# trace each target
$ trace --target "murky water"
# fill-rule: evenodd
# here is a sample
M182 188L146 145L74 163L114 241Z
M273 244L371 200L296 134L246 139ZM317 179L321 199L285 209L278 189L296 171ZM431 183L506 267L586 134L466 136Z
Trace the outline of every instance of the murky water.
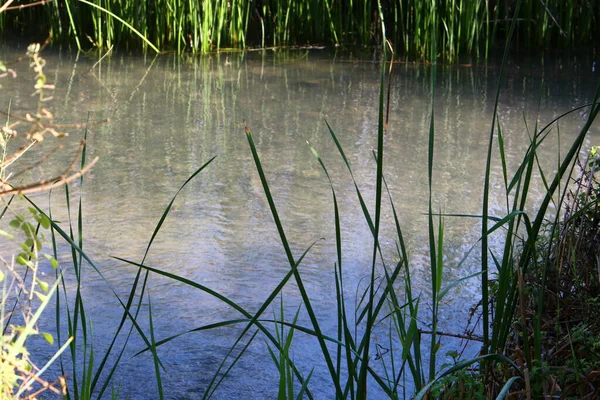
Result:
M122 313L113 291L125 300L137 269L110 257L115 256L139 262L162 213L183 182L214 155L218 157L181 192L148 254L146 264L205 285L254 312L290 269L245 137L243 119L251 128L291 247L296 258L320 237L299 268L325 332L335 335L335 235L331 191L327 180L306 142L316 148L328 168L340 203L348 304L354 306L357 289L364 289L371 266L371 241L351 180L325 124L326 119L343 145L358 184L373 212L375 165L371 151L376 145L380 65L326 52L225 54L202 58L109 56L103 59L59 51L45 53L47 78L57 86L50 108L62 123L110 118L110 123L88 129L88 159L97 156L101 159L83 183L71 185L72 206L82 196L84 248L104 277L85 264L82 291L93 331L96 359L104 354ZM434 206L447 213L480 214L486 153L500 64L440 67L437 72L434 119L436 133L434 184ZM426 297L429 290L426 217L427 205L427 152L430 117L430 66L400 62L394 66L388 129L385 139L385 172L409 248L415 292ZM537 118L542 126L563 112L590 101L599 75L592 60L531 60L516 56L509 64L499 103L499 120L502 125L509 167L513 171L527 148ZM167 372L162 377L167 399L199 399L241 329L231 327L188 334L158 349ZM156 340L222 320L240 318L240 314L209 295L167 278L150 275L149 290ZM223 398L275 398L278 378L262 337L256 339L214 397ZM131 357L145 346L134 332L113 383L123 398L156 398L152 361L147 354ZM479 270L479 257L475 253L459 268L455 267L478 237L479 227L475 219L446 219L446 257L448 282ZM331 398L334 392L315 341L298 334L292 356L305 375L315 366L311 387L316 398ZM476 279L461 285L442 308L441 330L459 332L464 328L470 307L477 302L478 284ZM4 79L0 107L18 114L35 109L31 80L23 63L16 66L20 79ZM586 119L577 112L560 124L560 141L552 134L542 148L540 162L551 171L560 146L563 152ZM34 176L51 176L67 164L84 132L75 128L63 142L66 148L33 171ZM381 242L386 263L397 261L391 208L385 205ZM497 197L492 200L492 213L503 213L501 166L497 161L492 169ZM283 290L287 319L291 319L301 300L292 282ZM52 192L52 216L67 226L63 189ZM69 247L61 245L60 262L73 283ZM147 330L149 301L145 298L139 323ZM596 125L588 144L597 144L600 134ZM47 208L48 194L31 196ZM3 49L2 59L14 57L14 49ZM40 149L47 153L55 142L48 139ZM541 191L532 190L532 208ZM270 319L277 304L264 315ZM309 324L302 309L300 320Z

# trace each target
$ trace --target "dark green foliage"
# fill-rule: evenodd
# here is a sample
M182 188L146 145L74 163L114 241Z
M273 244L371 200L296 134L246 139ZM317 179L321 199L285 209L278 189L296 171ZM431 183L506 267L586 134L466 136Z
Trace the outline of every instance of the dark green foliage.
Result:
M260 0L256 1L238 0L162 0L134 2L127 0L65 0L34 7L10 10L3 14L0 29L26 33L51 34L54 38L73 40L80 47L108 47L115 44L132 50L149 45L133 33L133 28L162 50L206 52L231 48L241 49L247 46L274 47L293 45L316 45L369 46L383 41L380 26L384 20L386 36L399 54L430 60L435 39L438 57L453 61L460 55L487 54L487 50L506 40L516 1L438 0L425 1L413 0L378 1L370 0ZM535 50L558 47L590 46L599 34L600 3L596 1L525 0L516 24L515 45Z

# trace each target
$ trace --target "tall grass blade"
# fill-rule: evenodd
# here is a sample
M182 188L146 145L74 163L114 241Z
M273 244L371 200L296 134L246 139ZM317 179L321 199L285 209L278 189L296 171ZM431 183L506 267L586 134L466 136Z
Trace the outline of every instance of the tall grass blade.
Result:
M141 33L130 24L114 13L110 10L106 8L91 2L87 0L75 0L77 1L86 4L99 10L122 23L124 25L129 29L142 40L157 53L160 53L160 50L149 40Z
M344 397L355 398L355 367L353 363L351 351L356 349L350 330L346 309L344 292L342 254L342 245L340 217L336 193L328 171L323 161L314 147L308 143L310 150L319 163L328 180L332 195L334 210L334 218L337 261L334 266L336 289L338 334L337 338L340 343L337 348L336 369L338 376L341 376L342 350L342 342L346 344L345 348L346 356L346 367L348 375L348 380L344 392Z
M152 314L152 308L150 296L148 296L148 313L149 317L150 339L151 348L150 349L153 355L154 366L157 386L158 395L160 400L163 400L164 398L163 388L161 376L161 367L158 356L156 352L154 328Z
M518 0L516 4L510 28L505 47L500 70L500 76L495 95L494 108L492 115L491 127L488 142L488 148L486 158L486 165L484 177L484 183L482 209L481 254L482 264L481 268L482 274L481 288L482 292L483 328L483 347L482 351L484 355L490 350L490 322L488 310L490 301L488 284L489 280L488 275L488 250L489 246L488 229L489 204L491 173L492 152L494 140L494 131L498 111L500 90L504 73L508 59L509 46L514 32L522 0ZM497 346L492 342L492 349L496 350Z
M263 171L261 163L250 130L246 124L245 130L247 139L254 159L255 165L259 174L271 211L273 217L289 263L292 270L305 307L317 336L318 341L334 384L336 391L336 397L341 396L342 392L338 376L332 361L331 356L323 338L323 336L309 297L306 291L301 277L298 271L282 225L278 215L270 189Z
M382 47L383 57L381 61L381 67L379 93L378 129L377 142L377 168L376 179L375 212L374 241L373 247L371 272L369 290L367 321L363 338L365 345L363 349L362 363L360 369L358 380L357 394L359 399L367 399L367 376L369 359L370 343L370 339L374 323L375 322L373 308L375 293L375 281L377 254L379 246L379 235L381 212L381 204L383 180L384 140L384 93L385 89L384 80L385 80L387 48L386 43ZM380 1L378 0L377 6L380 17L382 36L385 42L385 25Z
M436 39L437 33L433 28L430 32L431 36L432 47L430 59L433 64L431 69L430 84L431 85L430 98L431 109L430 116L428 142L428 220L429 252L431 276L432 313L431 332L432 330L429 359L429 380L433 380L436 370L436 356L439 345L437 341L438 299L438 287L441 287L441 276L437 275L441 273L441 266L438 266L438 259L436 256L436 242L434 230L433 209L433 168L435 136L435 118L434 120L435 108L436 69L437 61ZM442 237L439 238L439 246L442 247ZM435 9L432 18L434 22L436 18ZM443 231L440 225L440 233Z
M141 275L141 270L138 270L130 291L130 293L120 323L102 360L92 382L92 389L96 386L115 345L120 333L123 328L128 317L137 291L139 282ZM171 200L162 214L152 234L143 256L142 263L144 262L151 247L154 241L171 209L174 202L180 193L187 185L192 180L201 172L217 157L215 155L195 171L190 176L180 187ZM131 333L131 329L119 353L117 360L120 360L124 352ZM101 395L106 390L109 379L105 379L105 383L100 390ZM117 363L115 363L109 374L110 378L116 371ZM140 302L146 287L145 283L147 275L141 289Z

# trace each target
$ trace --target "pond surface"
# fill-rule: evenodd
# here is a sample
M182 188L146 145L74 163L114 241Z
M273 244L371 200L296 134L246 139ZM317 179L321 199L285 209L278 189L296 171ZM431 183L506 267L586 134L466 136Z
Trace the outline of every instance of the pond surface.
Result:
M84 248L104 278L85 263L82 290L88 316L92 322L96 358L103 356L123 312L112 291L125 300L138 269L111 256L141 262L153 231L167 205L187 177L214 156L218 157L179 194L144 263L205 285L254 313L290 269L245 137L243 120L250 126L288 239L296 259L317 240L299 268L325 332L335 337L335 235L331 187L306 142L318 151L330 173L340 206L346 293L350 309L356 304L357 291L364 290L371 265L372 242L350 176L327 129L325 119L334 130L350 162L356 181L373 213L376 166L371 152L376 146L380 65L370 60L324 52L220 54L209 57L135 56L110 55L103 59L61 51L45 52L47 79L57 87L48 106L60 123L110 119L110 123L89 128L87 158L101 157L82 184L70 185L73 213L82 197ZM435 208L447 213L480 214L486 153L500 66L493 63L438 67L434 119L436 133L433 187ZM397 208L409 251L414 291L427 301L430 288L427 246L427 150L431 110L429 65L399 62L393 67L388 130L385 137L385 175ZM590 101L599 75L593 60L535 59L512 57L500 95L498 115L502 126L509 169L513 172L526 150L537 119L542 126L564 112ZM187 334L158 349L165 367L163 382L168 399L199 399L243 325ZM151 304L156 340L241 315L209 294L155 274L149 277L150 302L144 298L139 324L148 329L148 305ZM278 376L263 339L258 336L213 397L222 398L276 398ZM479 271L481 261L476 251L457 267L479 235L477 219L446 218L445 242L446 283ZM157 398L151 359L147 353L133 357L145 345L134 332L113 382L121 398ZM327 399L334 395L316 340L298 334L291 354L305 376L315 367L310 386L316 398ZM460 285L441 309L441 331L461 333L478 298L478 279ZM31 77L24 62L15 66L20 79L3 78L0 108L20 115L35 108ZM577 112L560 123L560 141L551 134L541 150L540 163L550 172L586 119ZM70 129L62 150L32 171L33 177L53 176L69 163L84 130ZM391 265L398 261L391 208L385 203L381 239L384 260ZM63 189L56 189L49 203L47 193L31 196L46 208L51 202L53 217L68 229ZM491 202L491 213L503 216L502 171L497 157L492 171L495 195ZM283 291L287 320L291 320L301 301L296 286L290 282ZM59 258L70 284L75 285L69 247L61 244ZM541 196L539 181L531 194L530 211ZM7 60L22 54L4 46L1 58ZM38 150L47 154L56 142L47 139ZM600 133L596 125L587 144L598 144ZM386 343L385 327L375 335L374 343ZM270 319L278 311L279 299L263 316ZM457 343L448 341L440 351L441 357ZM305 326L309 323L303 308L299 319Z

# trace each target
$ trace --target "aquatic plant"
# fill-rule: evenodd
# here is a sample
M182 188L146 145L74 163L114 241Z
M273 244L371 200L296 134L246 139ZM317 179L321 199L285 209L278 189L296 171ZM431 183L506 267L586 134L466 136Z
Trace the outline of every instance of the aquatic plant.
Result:
M41 316L48 314L47 308L53 300L62 276L56 256L49 250L43 251L51 221L47 216L34 207L29 207L25 213L16 207L24 194L46 191L65 185L84 174L97 160L82 166L80 170L73 171L75 162L83 150L83 144L72 162L63 173L56 177L46 177L23 183L26 174L44 162L49 155L39 154L37 163L22 166L23 155L36 151L40 142L50 135L60 138L66 136L64 130L78 125L56 125L52 114L45 106L45 102L50 99L54 86L48 83L44 71L45 61L40 55L40 44L31 44L26 51L35 80L33 95L38 97L37 109L22 116L5 111L6 121L0 134L0 197L3 201L3 207L0 213L0 221L6 222L6 228L0 229L0 235L11 240L6 250L14 253L9 260L0 257L0 280L3 284L0 307L2 326L2 336L0 346L0 397L34 399L42 393L48 391L61 395L66 393L66 381L62 375L54 381L48 381L42 374L56 361L72 342L73 338L69 337L63 342L58 340L59 347L49 358L41 368L36 365L40 358L38 353L31 355L27 347L28 341L32 336L41 335L46 339L50 346L54 344L54 335L39 330ZM17 61L0 63L0 77L10 76L16 79L16 73L10 66ZM56 277L49 276L43 271L46 264L56 271ZM16 237L22 238L19 244L11 241ZM15 150L12 142L17 142L21 145Z
M31 337L39 335L46 339L48 347L53 347L55 337L50 333L39 330L41 314L48 315L47 309L59 285L59 279L53 280L44 274L42 264L49 263L53 269L59 268L55 257L43 251L43 245L46 240L44 233L50 226L49 220L31 207L28 215L15 214L8 224L12 229L0 230L0 235L11 240L17 236L22 238L22 242L14 245L15 253L9 261L0 256L0 283L2 283L1 306L2 335L0 339L0 395L3 399L22 398L32 399L44 392L50 391L60 395L66 391L66 382L64 377L55 377L49 381L42 375L68 347L71 342L71 337L63 343L58 343L59 347L40 368L36 365L43 359L37 354L30 354L27 347L28 341ZM6 221L11 215L7 204L0 215L0 220Z
M129 0L75 0L62 2L19 4L8 2L3 6L9 12L0 24L0 29L26 32L49 33L53 38L74 40L79 48L99 47L108 48L115 44L130 49L156 46L163 51L178 51L206 52L218 50L242 49L248 46L273 47L300 45L370 46L383 41L379 26L383 21L387 32L385 38L391 41L398 54L431 60L435 39L436 55L452 62L462 55L488 54L489 50L506 39L516 2L498 1L434 0L430 1L402 0L383 3L378 12L379 1L371 0L360 1L306 0L291 1L277 0L254 1L232 0L208 0L201 2L174 0L135 3ZM515 27L516 44L531 49L558 47L569 48L593 45L600 28L596 17L600 10L599 3L581 0L568 2L556 0L525 0ZM435 38L430 35L431 30L436 32Z

